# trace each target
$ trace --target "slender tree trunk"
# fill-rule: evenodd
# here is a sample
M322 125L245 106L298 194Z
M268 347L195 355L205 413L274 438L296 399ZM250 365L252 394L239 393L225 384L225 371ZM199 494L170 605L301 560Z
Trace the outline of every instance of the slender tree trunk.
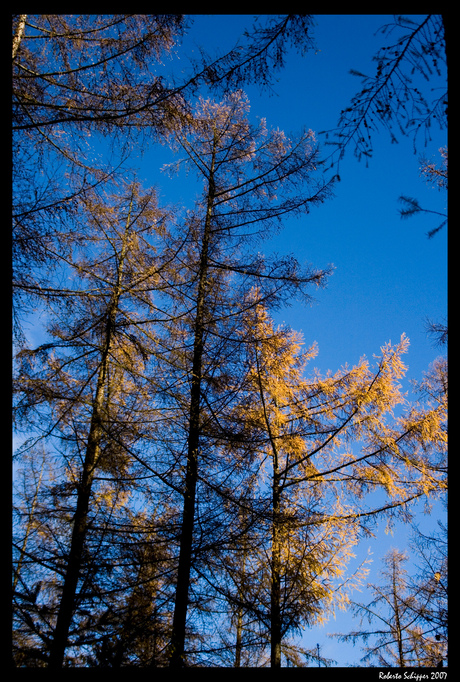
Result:
M25 25L27 17L27 13L19 15L19 19L17 27L16 32L13 39L12 54L13 61L18 50L25 30Z
M235 662L234 667L237 668L241 667L242 638L242 621L243 623L242 614L242 609L239 605L237 611L236 634L235 657Z
M173 668L180 668L184 666L184 656L189 586L192 561L192 549L195 508L195 498L198 475L198 454L199 446L203 344L205 325L204 318L208 271L208 256L212 214L215 191L213 175L214 161L211 166L209 180L207 206L200 258L196 314L195 321L192 371L187 459L182 526L181 532L177 580L169 665Z
M108 311L97 383L83 468L77 494L77 500L66 572L50 653L48 667L52 669L62 668L66 649L69 631L75 607L75 601L80 573L84 546L88 528L88 520L89 504L95 471L99 459L101 438L103 433L102 426L102 420L110 354L110 349L114 334L115 318L121 292L122 274L130 219L128 218L124 239L118 267L117 280Z
M264 414L264 418L272 451L273 472L272 479L272 525L271 590L270 631L271 657L271 668L281 668L281 544L280 505L281 493L278 450L276 440L276 433L274 434L272 429L265 399L258 354L256 349L255 357L258 375L259 389ZM275 410L277 405L275 399Z
M398 597L398 593L396 581L397 581L396 574L396 566L393 562L393 605L395 617L395 624L396 636L398 651L398 667L405 667L404 651L403 646L403 635L401 627L399 608Z
M50 652L49 667L53 669L60 669L63 664L68 635L73 615L85 539L87 531L87 519L89 507L89 502L95 467L98 461L101 432L101 412L103 404L108 353L106 353L100 369L90 429L81 479L79 486L66 574L52 643ZM107 340L106 349L109 345Z
M242 537L241 558L241 581L239 585L237 595L238 601L236 617L236 632L235 655L235 662L234 667L238 668L241 667L241 656L243 648L243 605L245 597L245 593L247 549L247 541L246 534L243 533ZM242 511L240 515L240 525L246 525L246 512Z
M273 507L272 544L272 567L271 590L271 667L276 668L281 668L281 612L280 608L281 590L281 545L279 519L280 509L280 501L279 476L277 462L275 457L274 462L273 493L272 491Z

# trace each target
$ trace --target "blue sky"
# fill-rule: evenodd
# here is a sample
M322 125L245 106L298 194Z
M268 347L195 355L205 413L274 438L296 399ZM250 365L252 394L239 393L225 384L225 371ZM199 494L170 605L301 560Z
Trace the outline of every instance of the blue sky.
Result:
M387 341L397 342L404 332L412 342L405 360L409 366L408 379L419 379L439 353L425 329L425 318L440 321L447 320L447 233L446 228L429 241L425 233L437 225L436 217L419 216L403 221L399 215L398 197L402 194L418 198L423 207L443 212L446 208L446 195L427 185L420 175L420 154L440 162L439 148L446 145L446 132L432 129L432 143L415 155L411 139L399 136L399 144L391 144L387 134L373 135L374 154L367 168L364 161L358 162L349 149L340 168L341 182L336 185L335 198L316 208L306 218L286 220L284 231L262 247L266 251L290 252L317 267L333 264L336 269L325 289L314 292L316 302L310 307L295 305L281 311L276 318L303 332L306 344L318 343L319 353L313 364L322 371L336 370L345 363L354 364L365 354L370 360ZM335 128L340 111L360 89L360 80L348 73L351 68L373 74L372 58L385 39L375 31L393 19L391 15L320 15L316 17L315 33L317 50L302 57L294 53L289 55L275 85L275 95L263 94L254 86L244 88L251 102L251 117L266 117L268 126L278 127L289 133L305 127L316 132ZM187 39L187 50L202 44L211 52L232 47L245 27L250 28L254 15L194 15L194 23ZM358 664L360 650L327 638L327 632L344 632L354 626L348 613L339 614L337 620L305 632L304 643L311 648L320 643L322 655L336 659L339 665ZM404 550L408 544L410 528L402 527L389 537L381 527L375 540L366 540L360 545L358 561L372 551L374 563L369 579L376 581L381 557L392 545ZM438 518L436 509L431 516L421 518L424 527L433 526ZM156 156L154 149L145 159L150 165ZM355 595L357 601L365 601L369 596L364 593ZM324 136L317 135L318 142L324 143Z

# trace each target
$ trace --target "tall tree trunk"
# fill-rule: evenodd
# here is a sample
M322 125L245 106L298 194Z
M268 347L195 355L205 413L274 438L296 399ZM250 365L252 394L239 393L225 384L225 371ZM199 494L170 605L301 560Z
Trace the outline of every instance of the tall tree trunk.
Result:
M236 632L235 655L235 660L234 667L241 667L241 656L243 648L243 605L245 597L245 588L247 549L247 540L246 535L244 532L242 535L241 560L241 580L238 587L237 597L238 601L236 617ZM240 522L242 526L247 525L246 520L246 512L243 510L240 515Z
M241 667L242 638L242 624L243 620L242 618L243 612L241 606L238 606L237 612L236 633L235 658L235 662L234 667L237 668Z
M205 325L204 315L205 311L208 270L208 257L212 215L215 192L213 173L214 169L214 158L210 170L206 213L199 267L197 301L194 334L194 343L191 384L188 443L182 526L181 530L179 558L169 664L171 668L180 668L184 666L184 656L189 586L192 561L192 549L195 508L195 498L198 475L198 454L199 446L203 344Z
M272 543L272 565L271 588L271 614L270 618L271 628L271 667L276 668L281 668L281 612L280 608L281 590L281 580L280 576L281 568L281 550L280 527L280 498L278 464L275 456L274 461L274 472L272 498L273 502Z
M130 218L128 217L117 273L117 280L108 310L104 334L99 371L83 468L77 494L77 500L65 578L54 632L54 636L50 649L48 667L52 669L58 669L62 667L71 623L75 607L75 601L80 573L84 546L88 528L88 520L89 504L94 477L99 458L101 437L103 433L102 421L111 347L114 333L115 319L121 293L123 267L127 244L127 238Z
M395 618L395 634L398 652L398 667L405 667L405 663L403 643L403 633L401 625L398 595L397 580L396 571L397 573L395 561L393 562L392 571L392 588L393 606Z
M255 358L256 362L260 396L264 414L264 419L268 434L272 453L273 470L272 479L272 537L271 560L271 594L270 627L271 667L276 668L281 668L281 542L280 507L281 492L278 449L276 439L276 432L274 433L270 419L265 398L258 353L256 348ZM278 407L275 397L274 402L275 411Z
M12 54L13 61L18 50L25 30L25 26L27 17L27 13L19 15L19 19L15 34L13 39Z
M108 355L106 351L100 368L96 393L81 479L78 489L78 495L66 572L53 640L50 652L49 667L55 669L61 668L63 664L68 635L74 610L76 594L82 559L84 543L87 531L87 521L91 491L95 468L98 460L101 434L101 413L103 405ZM106 350L108 352L109 337L106 344Z

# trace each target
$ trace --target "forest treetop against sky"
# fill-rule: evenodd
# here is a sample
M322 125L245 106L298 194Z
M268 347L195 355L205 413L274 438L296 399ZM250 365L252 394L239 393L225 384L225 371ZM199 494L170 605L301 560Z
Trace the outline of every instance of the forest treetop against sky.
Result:
M340 164L340 182L334 186L334 197L301 219L287 219L280 235L263 247L276 249L279 253L293 252L298 258L318 267L333 265L335 269L325 289L314 293L317 304L307 309L293 306L282 312L280 318L304 333L306 343L317 341L319 349L317 364L323 371L356 361L364 354L371 358L388 339L395 341L405 332L411 341L408 359L411 374L418 377L436 355L431 339L425 333L425 318L441 320L447 318L447 230L430 239L425 236L437 223L437 217L425 214L403 222L399 214L401 194L419 198L421 206L443 213L446 209L445 194L428 185L420 173L422 155L441 164L439 149L447 144L446 130L438 131L434 125L431 131L432 139L425 148L421 132L418 137L418 153L414 153L412 137L398 136L398 143L392 144L385 130L373 136L373 156L368 161L355 159L351 146ZM382 35L376 31L392 19L391 15L320 15L315 18L314 35L317 47L302 56L291 49L271 91L261 93L257 85L244 87L251 104L251 119L265 118L269 127L278 127L288 133L310 128L315 134L323 154L333 152L327 145L331 138L320 132L336 128L339 113L359 89L360 80L349 73L350 69L372 74L372 58L382 44ZM203 45L212 55L214 49L220 53L233 46L243 30L251 25L253 15L193 15L193 24L184 46ZM143 158L140 173L149 181L158 182L160 193L169 199L167 177L150 173L157 168L158 149L153 149ZM177 197L177 183L173 181L171 199ZM188 183L184 183L182 190L188 198ZM436 87L443 87L442 77Z
M373 155L358 161L349 147L339 165L325 172L325 177L339 171L340 179L334 186L333 197L300 218L287 217L280 233L261 245L263 252L293 253L298 260L319 268L334 267L325 288L312 292L315 299L312 305L296 302L274 314L275 323L284 322L302 333L306 346L317 343L319 352L307 367L307 374L317 366L322 373L357 364L364 354L371 360L387 342L398 343L403 334L410 338L410 347L403 361L410 367L403 388L410 393L410 379L419 380L440 352L426 332L426 319L444 322L447 318L447 230L443 229L430 240L426 235L440 221L437 215L421 213L406 221L400 219L398 196L417 197L423 207L441 214L446 211L446 194L431 186L421 175L422 156L441 165L439 150L447 145L446 132L433 125L428 145L419 144L415 154L412 138L397 134L398 142L392 144L386 130L372 136ZM314 36L317 48L300 55L291 50L278 74L272 92L261 92L257 85L243 87L250 101L250 120L265 118L268 127L295 132L305 129L314 131L322 153L334 151L327 144L334 135L321 132L335 129L340 112L360 88L360 79L348 73L351 68L368 74L375 66L371 60L385 40L377 29L392 20L391 15L317 15L315 19ZM187 57L202 44L209 53L233 47L240 34L252 25L253 15L190 15L192 23L183 43L163 68L174 71L181 62L187 72ZM129 166L137 168L137 177L146 187L152 184L158 187L160 200L190 209L200 189L188 179L180 184L161 171L162 165L174 159L168 149L153 145L144 152L129 159ZM358 651L328 639L324 633L352 628L349 614L343 614L323 628L305 631L305 646L312 647L314 638L321 646L321 654L343 666L358 658ZM407 527L398 527L394 537L384 536L383 526L378 533L378 541L365 540L359 547L358 564L371 548L375 562L368 579L375 581L380 559L389 546L406 547L408 535ZM443 76L430 82L429 87L443 88ZM28 335L31 340L40 339L40 330L31 328Z

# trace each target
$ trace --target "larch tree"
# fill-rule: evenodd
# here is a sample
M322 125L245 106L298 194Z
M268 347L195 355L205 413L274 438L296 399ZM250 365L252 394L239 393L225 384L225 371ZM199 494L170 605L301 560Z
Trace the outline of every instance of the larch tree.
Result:
M282 303L292 294L307 291L309 286L323 283L327 272L302 268L293 257L267 259L258 253L252 254L248 247L251 242L272 232L287 214L293 215L306 213L311 206L322 202L331 191L320 180L314 181L317 153L312 133L308 132L295 139L290 139L279 130L267 131L264 121L253 127L247 119L248 102L243 93L237 91L220 103L200 100L191 125L175 133L176 144L185 154L184 162L198 175L203 187L203 199L185 221L186 259L182 256L182 283L175 286L177 301L182 297L184 331L189 349L184 357L189 378L189 393L178 397L188 408L188 419L186 429L186 471L183 486L184 501L171 651L171 666L183 666L190 578L192 566L197 484L201 476L211 481L213 443L228 439L232 427L225 415L238 397L238 360L244 341L235 333L247 309L253 306L245 295L256 282L260 287L260 296L271 306ZM200 462L209 462L202 475Z
M262 575L266 575L267 596L261 600L266 612L265 621L270 641L270 666L277 668L281 667L282 643L287 634L324 616L334 596L334 581L343 571L352 547L356 542L356 527L349 523L330 522L334 515L332 505L330 518L317 523L317 510L321 496L321 483L319 478L307 486L298 485L287 490L287 474L305 454L305 433L302 429L304 418L306 384L304 377L305 366L316 354L315 346L301 353L301 336L289 329L274 329L272 322L261 305L257 307L251 325L254 342L249 348L252 368L250 375L254 393L249 393L245 409L247 417L260 434L260 456L266 457L269 463L264 466L266 474L258 484L268 488L270 497L269 525L265 533L269 561L258 570ZM302 472L318 473L309 461Z
M448 622L448 558L447 525L439 518L437 532L423 532L416 523L411 548L414 554L417 571L411 578L410 589L416 596L415 607L419 616L418 629L413 638L419 665L440 666L447 664ZM440 356L432 364L420 382L415 382L415 387L418 394L427 398L434 404L445 401L448 393L448 366L446 357ZM443 452L439 452L436 464L439 471L447 475L447 463ZM442 330L442 338L446 339L448 330ZM445 495L444 503L447 511L447 495ZM447 432L447 425L443 426Z
M155 68L176 42L184 27L183 15L13 15L12 109L13 155L13 247L15 322L20 334L22 314L30 306L34 309L40 300L40 286L53 276L54 251L59 251L75 230L72 219L80 198L91 195L92 189L111 182L127 172L121 166L141 129L140 110L148 117L150 138L163 127L170 124L173 109L177 112L180 107L178 100L164 86Z
M416 527L411 546L414 553L417 570L416 574L410 576L410 589L415 598L414 610L418 615L418 628L412 632L413 646L419 665L437 667L447 665L448 638L448 555L447 528L443 523L438 521L438 531L426 534Z
M444 460L446 441L445 425L446 409L445 396L438 395L436 401L422 405L408 404L399 383L406 370L401 358L409 343L405 337L395 346L385 345L374 369L363 359L358 365L324 377L306 375L306 364L315 354L314 348L301 352L301 337L288 329L276 329L263 307L259 304L254 310L250 328L254 343L247 345L252 369L248 375L252 385L241 405L249 428L258 434L253 442L264 464L265 475L259 476L260 494L266 489L271 508L268 517L271 530L264 533L266 561L259 572L268 576L269 599L259 598L259 617L265 603L265 621L270 635L272 667L281 667L282 638L291 630L325 616L334 602L344 606L347 602L346 580L341 583L355 543L375 519L387 515L390 524L396 514L404 520L410 519L410 503L420 497L439 494L446 489ZM381 490L379 505L367 494ZM399 405L402 409L401 417L394 414ZM251 599L245 607L251 613Z
M146 368L154 359L155 341L152 318L155 314L151 296L161 267L155 256L155 242L164 228L164 216L157 207L154 193L141 193L137 185L131 185L119 197L87 200L80 217L91 223L92 240L80 249L73 248L73 258L63 258L61 276L65 285L41 293L48 298L48 341L35 349L23 348L17 355L16 402L15 411L29 438L19 449L19 457L42 442L47 444L48 457L56 461L56 474L60 470L62 478L47 490L54 502L54 510L41 509L42 519L48 514L51 525L44 533L50 543L44 558L38 545L34 561L54 570L58 577L55 592L59 598L47 620L46 658L50 667L59 669L64 664L66 648L78 641L78 628L85 605L91 602L92 572L98 564L97 555L108 536L107 521L134 491L136 486L135 467L146 468L137 452L140 438L151 437L155 429L153 402L157 390L151 378L146 378ZM72 629L76 611L80 614Z
M441 664L445 653L444 643L439 638L423 636L423 611L419 607L425 596L420 586L414 588L406 567L409 558L407 554L396 549L392 549L385 555L381 572L382 583L370 585L374 599L368 604L354 604L353 608L356 614L361 616L361 624L367 620L370 629L354 631L348 634L339 636L342 641L352 642L363 641L365 653L362 661L372 665L401 668L419 666L437 667Z
M308 15L269 16L246 34L243 41L223 55L211 56L201 52L201 58L195 62L186 54L189 68L184 69L184 54L179 65L174 52L194 18L178 14L52 15L14 14L12 20L13 233L15 330L21 336L21 320L27 305L36 306L39 284L43 282L52 254L47 247L54 246L72 233L70 217L79 197L117 177L126 177L126 163L132 155L163 138L165 130L175 126L190 110L189 100L202 85L226 90L246 82L259 82L267 86L273 82L274 73L282 67L285 53L290 45L303 52L311 46L312 18Z
M311 15L263 15L245 32L242 40L224 55L211 56L201 49L199 58L188 57L191 67L185 74L182 66L181 74L166 72L171 82L165 81L164 71L158 68L172 48L177 45L193 21L193 15L171 14L148 15L142 14L94 15L13 15L12 36L13 49L14 115L15 130L28 130L61 126L66 129L76 125L94 125L109 133L116 133L118 128L161 126L161 121L174 106L174 97L181 93L195 94L199 85L218 86L227 90L253 81L264 87L272 86L276 72L283 67L286 50L292 46L303 53L315 46L312 36L314 21Z

